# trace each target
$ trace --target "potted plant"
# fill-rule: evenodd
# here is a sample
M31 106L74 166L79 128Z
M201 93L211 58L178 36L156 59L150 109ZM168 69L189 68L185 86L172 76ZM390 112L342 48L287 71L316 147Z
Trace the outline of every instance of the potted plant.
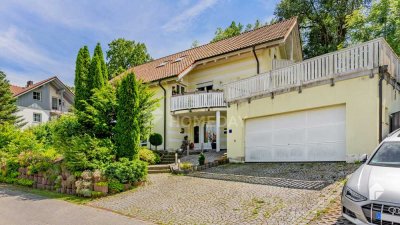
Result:
M192 164L188 162L185 162L180 165L180 169L182 170L184 174L187 174L192 171L192 166L193 166Z
M205 155L202 153L200 153L198 160L199 161L199 165L202 166L205 164Z
M194 149L194 143L192 141L189 145L189 149L192 150Z
M97 192L102 192L103 194L107 194L108 192L108 183L106 182L98 182L94 184L94 191Z

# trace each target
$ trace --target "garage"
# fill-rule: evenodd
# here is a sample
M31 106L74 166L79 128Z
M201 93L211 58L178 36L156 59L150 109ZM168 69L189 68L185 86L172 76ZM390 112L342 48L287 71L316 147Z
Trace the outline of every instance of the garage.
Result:
M302 111L248 119L245 122L245 162L295 162L318 161L345 161L346 155L346 120L345 105L327 107Z

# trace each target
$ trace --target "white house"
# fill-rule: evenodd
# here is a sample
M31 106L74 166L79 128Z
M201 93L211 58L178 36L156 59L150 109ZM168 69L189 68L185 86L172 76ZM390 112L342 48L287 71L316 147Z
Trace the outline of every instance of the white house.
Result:
M55 76L48 79L35 83L32 81L28 81L25 87L10 85L11 92L13 93L13 96L17 98L17 105L19 110L17 115L22 117L26 123L23 128L39 124L57 118L62 114L70 111L71 107L74 103L74 94L70 91L68 87Z

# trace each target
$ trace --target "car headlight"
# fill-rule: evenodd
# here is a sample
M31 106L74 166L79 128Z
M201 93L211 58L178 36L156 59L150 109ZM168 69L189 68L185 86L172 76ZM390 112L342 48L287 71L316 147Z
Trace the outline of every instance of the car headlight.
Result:
M368 200L367 197L364 196L358 193L346 186L344 189L344 196L345 196L351 200L357 202L365 201Z

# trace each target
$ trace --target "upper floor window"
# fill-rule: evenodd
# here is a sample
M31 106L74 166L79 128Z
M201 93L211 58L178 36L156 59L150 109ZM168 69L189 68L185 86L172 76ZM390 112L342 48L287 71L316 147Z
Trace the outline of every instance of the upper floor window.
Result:
M36 100L41 101L41 92L33 92L33 99Z
M176 85L176 88L174 85L172 88L172 93L173 95L178 94L184 94L185 92L185 87L181 85Z
M205 82L203 83L197 84L197 91L204 91L208 92L213 90L213 82L211 81L207 82Z
M52 109L54 110L58 110L58 99L54 97L52 99Z
M42 122L42 117L41 113L33 113L33 122L40 122L38 123Z

